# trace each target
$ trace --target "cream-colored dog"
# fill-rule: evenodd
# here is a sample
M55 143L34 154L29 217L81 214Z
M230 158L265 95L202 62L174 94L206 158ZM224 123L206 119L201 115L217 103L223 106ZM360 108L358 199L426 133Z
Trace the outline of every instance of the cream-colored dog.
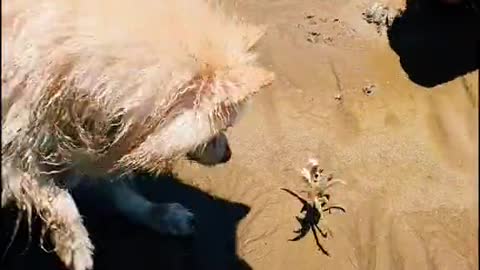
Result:
M104 184L106 179L128 178L134 170L162 173L177 159L187 157L209 166L228 161L231 153L223 131L233 125L249 98L273 80L273 74L257 65L255 55L250 50L262 35L263 30L230 18L204 0L2 0L2 182L3 186L2 205L13 202L30 217L33 210L42 218L58 256L71 270L84 270L93 268L93 247L76 206L68 190L80 181L96 181ZM125 216L163 233L187 235L192 233L192 214L180 204L153 204L117 180L100 186L107 189L104 193Z

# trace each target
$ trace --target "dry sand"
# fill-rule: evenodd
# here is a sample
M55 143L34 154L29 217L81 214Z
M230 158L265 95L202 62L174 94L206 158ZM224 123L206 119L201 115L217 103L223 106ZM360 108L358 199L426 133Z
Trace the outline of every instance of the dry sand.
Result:
M319 1L291 0L230 0L226 5L248 20L268 25L268 32L258 47L263 63L277 73L277 82L257 96L252 109L238 125L229 132L233 156L229 163L215 168L205 168L190 164L180 164L177 175L181 181L198 189L181 186L184 203L193 207L199 218L199 242L195 244L201 255L192 256L200 263L187 266L193 258L169 255L170 264L160 264L160 259L173 250L173 244L132 229L95 229L92 222L89 228L97 246L96 269L149 269L253 269L258 270L363 269L367 270L410 269L450 270L478 269L478 71L466 64L450 63L468 54L466 59L477 59L471 47L440 52L430 63L422 63L422 53L412 56L393 51L387 34L379 35L375 27L362 20L361 12L374 1L364 0ZM333 238L321 239L322 246L332 255L328 258L318 250L311 234L298 242L289 242L298 226L295 218L301 207L299 201L282 191L281 187L298 190L303 188L299 172L309 157L317 157L323 167L346 181L348 185L334 188L332 200L345 206L348 213L328 216L328 223L334 234ZM44 261L37 251L35 255L11 256L10 263L18 269L34 269L21 265L20 261L35 261L35 270ZM411 32L405 27L397 31L405 35L398 38L413 47L429 35ZM453 40L446 29L444 35L438 35L432 44L456 43L476 33L466 27L466 33ZM361 89L371 83L376 85L371 95L366 95ZM383 1L392 7L403 7L403 1ZM418 63L408 64L408 57L413 57ZM150 188L151 196L161 197Z
M194 179L199 186L223 198L249 205L252 210L240 223L237 233L238 254L254 269L451 269L478 269L478 71L431 88L426 88L412 82L400 65L398 55L391 49L386 35L377 35L375 27L362 21L361 12L374 1L280 1L238 0L235 8L249 19L269 25L268 35L259 47L263 62L277 73L279 80L257 98L253 111L230 133L234 155L230 164L222 168L185 173L182 179ZM321 241L332 257L327 257L317 250L312 234L298 242L286 242L298 225L294 217L302 207L299 202L278 188L301 189L299 171L309 157L318 157L322 166L348 182L349 186L336 188L332 199L347 206L347 214L327 217L335 237ZM371 96L365 95L361 89L370 82L377 86ZM394 7L401 7L403 2L385 2ZM457 42L446 37L435 42ZM337 93L342 95L341 102L334 98ZM309 32L319 33L316 41ZM430 63L431 70L438 68L435 63ZM471 49L469 58L476 58ZM449 51L453 56L459 52Z

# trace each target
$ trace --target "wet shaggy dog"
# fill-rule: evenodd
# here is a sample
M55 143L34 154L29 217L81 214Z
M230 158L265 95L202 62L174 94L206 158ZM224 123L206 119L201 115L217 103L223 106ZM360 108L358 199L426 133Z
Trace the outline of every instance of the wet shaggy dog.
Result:
M235 18L230 18L205 0L10 0L2 3L2 207L12 202L29 217L35 212L39 215L60 259L72 270L84 270L93 268L92 254L94 249L69 190L80 182L96 182L116 208L132 220L164 233L179 235L192 234L192 214L180 204L153 204L117 180L131 177L133 171L139 170L157 173L168 171L172 163L181 158L190 158L208 166L228 161L231 154L224 131L233 125L251 97L273 80L273 74L258 65L252 47L263 34L263 28L246 24Z

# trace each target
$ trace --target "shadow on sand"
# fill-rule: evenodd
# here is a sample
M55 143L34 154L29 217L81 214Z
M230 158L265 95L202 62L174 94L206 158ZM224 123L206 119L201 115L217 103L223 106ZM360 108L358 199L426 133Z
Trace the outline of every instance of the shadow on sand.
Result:
M139 269L143 270L156 269L175 270L179 269L218 270L233 269L244 270L252 268L236 255L236 228L239 221L246 216L250 208L241 204L215 198L193 187L181 183L170 177L163 177L154 181L139 180L138 185L142 193L151 200L161 202L178 202L192 210L196 217L197 235L192 239L183 239L161 236L143 227L130 224L123 218L100 211L87 199L83 200L86 192L81 190L74 192L78 207L85 218L85 223L96 248L95 257L95 270L128 270ZM54 254L45 253L39 246L39 222L35 222L31 242L28 246L28 231L25 221L23 223L5 258L0 264L0 269L7 270L46 270L65 269ZM0 231L0 250L2 254L11 235L15 222L16 213L5 208L2 212L2 227Z
M477 26L480 14L474 0L468 0L463 4L450 6L441 4L437 1L427 0L407 0L407 6L402 15L397 17L388 31L389 44L399 57L401 66L413 82L425 87L432 87L449 81L478 69L478 51L479 39Z

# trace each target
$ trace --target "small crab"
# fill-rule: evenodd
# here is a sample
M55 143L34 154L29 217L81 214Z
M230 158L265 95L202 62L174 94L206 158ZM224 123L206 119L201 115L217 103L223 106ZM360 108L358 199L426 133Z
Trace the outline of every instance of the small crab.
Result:
M296 218L302 227L294 232L299 234L289 241L296 241L304 237L311 229L314 235L316 243L320 250L329 257L328 253L321 245L318 238L317 231L325 238L329 235L327 234L333 235L330 229L326 225L324 212L331 213L334 208L346 213L346 211L341 205L329 205L330 194L326 193L329 188L336 184L347 184L342 180L333 178L333 175L329 174L325 174L323 169L318 166L318 161L314 159L310 159L306 167L301 170L303 178L308 184L310 189L307 192L309 196L309 200L308 201L292 191L284 188L281 189L294 196L302 202L303 206L300 212L302 216Z
M307 166L303 168L301 172L304 180L309 184L310 190L306 192L308 192L310 199L312 199L314 203L314 207L319 210L325 210L331 213L331 209L341 209L344 211L346 210L340 206L327 206L331 195L327 193L327 190L336 184L340 184L347 185L344 181L340 179L334 179L332 174L325 174L324 169L320 168L317 160L313 159L309 159Z

